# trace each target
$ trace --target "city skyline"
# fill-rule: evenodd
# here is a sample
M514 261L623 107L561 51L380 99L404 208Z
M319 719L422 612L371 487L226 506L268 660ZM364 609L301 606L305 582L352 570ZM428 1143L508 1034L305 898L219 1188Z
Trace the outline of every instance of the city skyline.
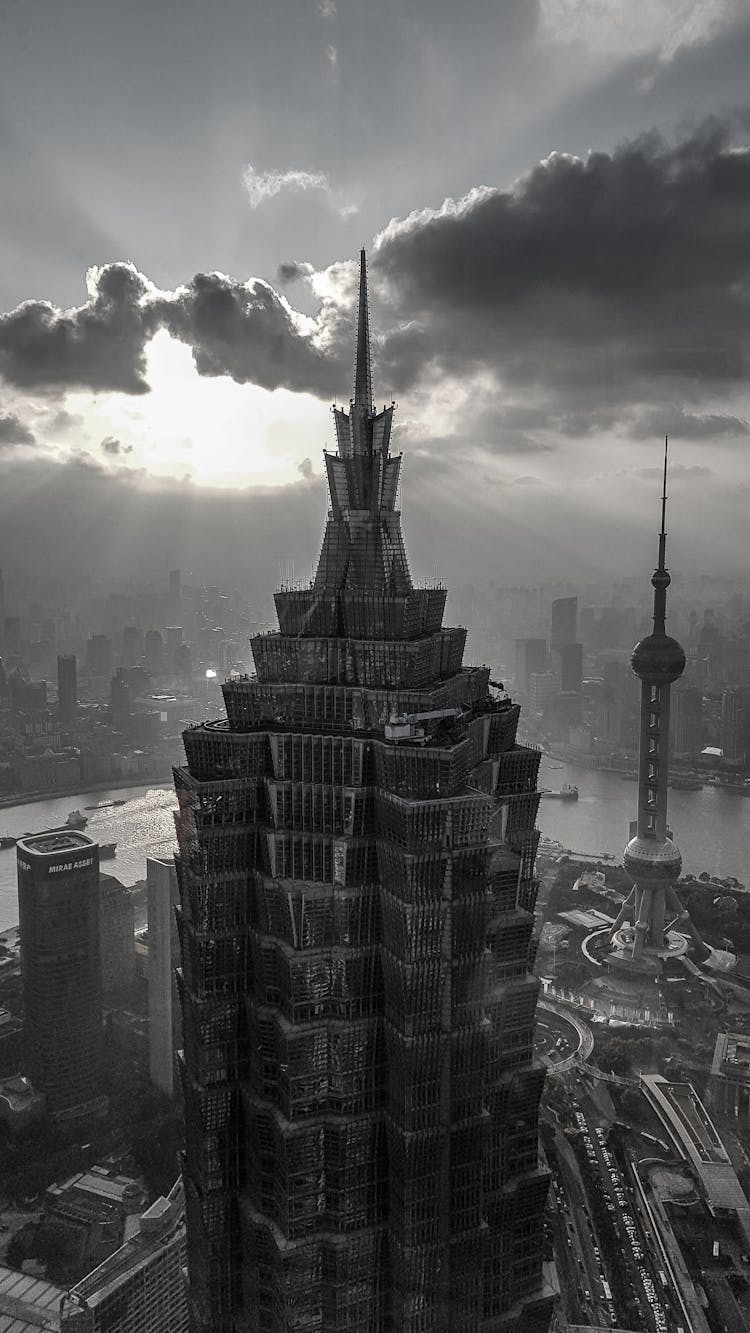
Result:
M738 572L747 488L746 275L750 252L743 220L750 192L745 83L750 22L740 3L643 0L627 9L561 0L464 7L349 3L283 4L262 15L230 2L218 22L195 4L148 9L139 1L99 22L88 0L65 12L43 0L9 10L1 59L9 204L0 238L0 377L0 521L17 556L44 568L48 543L77 571L79 533L94 564L162 558L192 569L209 550L226 573L235 534L249 529L274 562L290 561L303 579L325 503L319 450L333 439L329 403L348 384L358 248L367 247L373 279L373 329L383 389L410 404L401 421L412 564L423 577L450 571L455 586L498 555L509 580L546 578L563 564L577 578L590 566L638 576L647 526L641 517L665 431L673 441L674 564L681 569ZM457 536L471 507L471 551ZM439 502L446 515L439 532L431 517ZM182 550L165 553L183 528Z

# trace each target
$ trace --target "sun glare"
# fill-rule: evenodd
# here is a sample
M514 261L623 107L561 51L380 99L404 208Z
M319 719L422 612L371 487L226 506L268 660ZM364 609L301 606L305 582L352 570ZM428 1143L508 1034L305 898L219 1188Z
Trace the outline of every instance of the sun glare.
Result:
M137 399L120 394L99 395L93 402L89 394L69 394L67 406L82 417L89 449L96 454L104 437L116 437L122 448L117 462L133 468L146 468L152 476L189 478L196 483L221 487L278 486L298 481L303 460L311 459L316 470L322 449L330 442L331 425L327 406L309 395L280 389L269 391L250 384L238 384L230 378L198 375L190 349L160 330L147 349L147 378L152 391Z

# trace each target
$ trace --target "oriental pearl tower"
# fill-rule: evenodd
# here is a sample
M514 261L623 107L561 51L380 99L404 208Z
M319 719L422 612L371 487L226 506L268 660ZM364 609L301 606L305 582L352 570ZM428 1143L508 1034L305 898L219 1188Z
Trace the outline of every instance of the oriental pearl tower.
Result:
M632 669L641 681L641 692L637 820L634 833L624 850L624 867L635 883L611 930L607 955L608 964L634 977L659 977L666 960L679 957L688 950L687 933L699 949L705 949L673 887L681 872L681 854L667 826L668 757L671 685L683 674L686 659L682 646L666 632L666 593L671 581L666 565L666 516L667 444L665 440L664 475L657 567L651 580L654 591L653 632L636 644L631 657Z

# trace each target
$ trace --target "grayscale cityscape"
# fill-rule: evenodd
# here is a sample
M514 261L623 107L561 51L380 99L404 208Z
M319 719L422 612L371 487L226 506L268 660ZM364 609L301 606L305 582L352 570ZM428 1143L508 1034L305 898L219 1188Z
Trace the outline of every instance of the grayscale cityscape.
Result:
M199 5L196 0L7 0L0 10L0 892L0 1333L748 1333L750 1322L750 439L750 10L736 0L467 0L285 0Z

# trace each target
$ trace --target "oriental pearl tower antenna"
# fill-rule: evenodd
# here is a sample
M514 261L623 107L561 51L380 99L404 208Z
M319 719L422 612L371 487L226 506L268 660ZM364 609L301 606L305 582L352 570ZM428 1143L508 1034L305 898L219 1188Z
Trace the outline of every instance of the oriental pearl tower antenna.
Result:
M653 632L636 644L631 657L632 669L641 682L637 823L624 852L624 867L635 883L611 930L607 962L622 971L636 975L658 977L667 958L675 958L687 952L688 944L683 932L687 932L701 951L705 949L673 887L681 872L681 854L667 825L668 759L671 685L682 676L686 660L682 646L666 632L666 593L671 581L666 565L666 515L668 442L665 438L663 488L657 565L651 580L654 591Z

